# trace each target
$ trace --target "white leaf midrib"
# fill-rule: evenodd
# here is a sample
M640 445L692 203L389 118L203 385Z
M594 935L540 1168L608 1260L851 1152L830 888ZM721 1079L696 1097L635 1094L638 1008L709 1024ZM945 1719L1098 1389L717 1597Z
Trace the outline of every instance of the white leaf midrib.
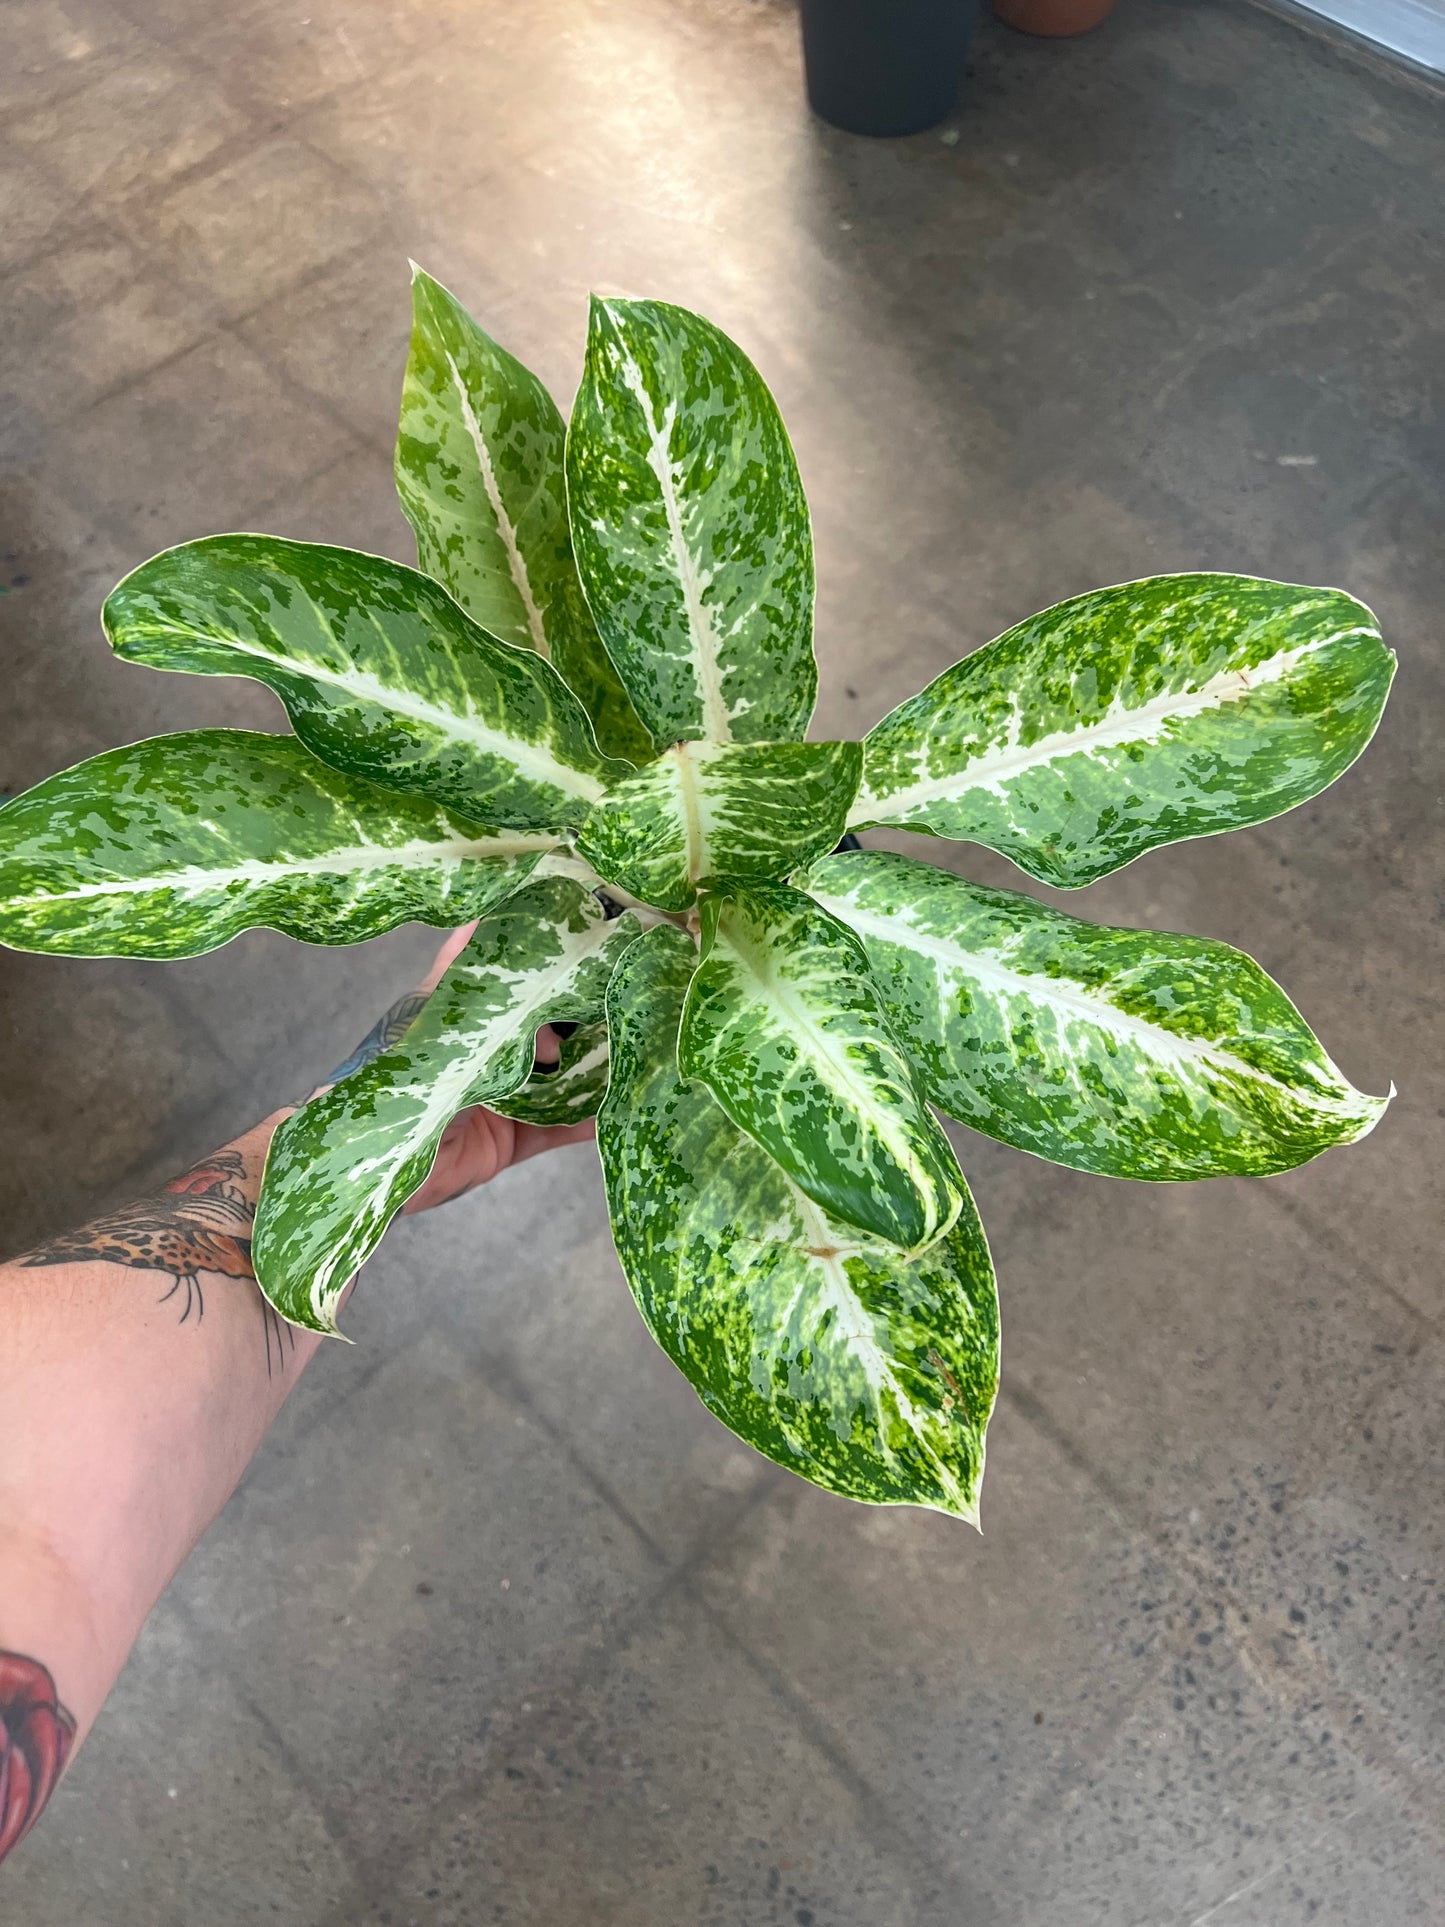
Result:
M615 935L614 927L601 918L589 923L578 942L564 925L551 926L563 946L558 955L537 971L514 973L516 981L527 983L527 995L492 1013L471 1037L454 1028L445 1039L455 1050L451 1062L429 1082L418 1110L403 1132L380 1153L357 1161L348 1168L348 1179L366 1178L374 1170L381 1181L369 1187L352 1212L353 1220L366 1216L372 1226L385 1206L389 1181L398 1168L456 1115L467 1090L480 1077L490 1061L525 1029L533 1014L552 998L561 995L584 964ZM321 1315L323 1302L334 1303L337 1294L330 1284L339 1270L349 1271L375 1248L368 1245L360 1257L339 1247L328 1254L312 1278L311 1304ZM405 1080L400 1080L393 1094L405 1092ZM394 1050L406 1048L404 1035Z
M813 899L863 937L920 955L934 965L941 985L948 976L974 981L1003 1000L1022 999L1074 1017L1132 1047L1161 1068L1208 1070L1269 1086L1290 1100L1351 1116L1364 1115L1377 1101L1355 1092L1360 1101L1290 1085L1211 1040L1186 1036L1123 1009L1075 982L1064 988L1064 979L1034 975L1011 966L993 951L971 950L918 929L900 911L889 917L860 907L848 899L812 891ZM1327 1057L1328 1070L1348 1092L1352 1088Z
M707 807L706 782L703 766L708 760L705 745L683 743L670 753L676 767L685 844L685 857L688 881L695 887L711 871L712 861L709 832L710 812Z
M523 774L591 802L598 801L606 789L601 780L567 765L542 746L500 733L474 716L429 703L411 692L387 683L371 672L350 666L343 674L311 659L287 657L231 634L215 634L199 629L149 622L139 631L148 639L174 639L185 642L204 641L271 664L301 678L343 690L359 700L432 728L449 740L466 743L478 751L511 764Z
M725 742L732 740L731 720L722 689L719 639L710 605L703 599L711 577L705 577L687 541L678 500L676 471L670 453L671 434L676 418L677 402L668 402L659 421L639 365L630 355L621 357L622 379L635 397L642 412L648 436L645 458L657 481L663 505L675 575L682 592L705 735L710 741Z
M861 1367L877 1418L879 1450L884 1458L897 1462L884 1434L885 1416L881 1387L892 1393L899 1413L961 1515L977 1525L977 1508L925 1429L930 1418L946 1426L947 1420L926 1411L922 1414L896 1375L891 1359L878 1340L875 1323L846 1274L845 1259L881 1251L890 1262L908 1262L897 1248L869 1241L851 1227L835 1225L785 1171L780 1173L797 1216L797 1225L782 1217L774 1226L757 1226L736 1241L745 1251L752 1246L759 1256L773 1256L780 1244L788 1247L801 1269L790 1298L768 1317L769 1327L784 1339L804 1297L811 1292L821 1315L832 1309L837 1342ZM673 1290L677 1304L686 1303L690 1288L686 1267L689 1238L677 1240ZM809 1453L781 1410L775 1416L797 1448ZM687 1214L688 1227L696 1227L700 1193ZM819 1336L814 1329L809 1340L816 1348Z
M1299 662L1330 645L1354 635L1374 635L1365 625L1355 625L1280 652L1249 668L1221 670L1193 690L1168 692L1131 708L1116 700L1097 721L1076 729L1054 731L1025 746L1016 735L1023 712L1016 709L1011 740L998 748L989 748L955 770L941 776L923 778L895 791L874 791L864 782L849 817L850 825L866 822L882 808L894 816L981 789L1003 796L1009 783L1029 770L1066 757L1092 754L1138 742L1157 743L1167 724L1192 718L1246 698L1260 687L1281 679ZM919 749L926 758L928 744L923 742Z
M884 1435L886 1420L880 1386L891 1394L898 1412L913 1435L946 1492L968 1512L970 1504L955 1474L942 1458L910 1395L897 1377L891 1360L879 1342L873 1320L847 1276L844 1262L851 1247L838 1244L835 1230L816 1203L784 1174L801 1220L806 1243L797 1253L822 1281L823 1308L835 1311L836 1327L843 1348L856 1358L872 1391L878 1419L880 1445L886 1456L893 1457Z
M554 1074L548 1081L553 1089L566 1089L583 1080L593 1071L609 1060L609 1044L605 1041L598 1044L570 1065Z
M37 905L89 898L131 895L178 889L204 896L238 882L270 883L306 875L341 876L435 863L455 866L470 860L512 859L556 847L555 840L542 833L519 835L480 839L420 840L398 845L360 844L305 858L248 859L218 867L190 864L165 872L76 884L53 892L37 892L6 898L11 905Z
M522 605L533 648L546 660L550 660L550 645L541 611L534 597L526 564L517 539L516 529L505 507L486 438L456 361L449 351L443 351L457 393L464 426L472 442L485 492L501 539L512 583Z
M868 1082L861 1077L777 969L772 968L773 952L764 951L761 962L752 945L739 939L736 931L720 927L719 935L728 953L757 985L759 1002L792 1024L809 1046L808 1061L840 1100L866 1117L884 1146L914 1188L923 1207L927 1236L943 1228L938 1209L941 1203L936 1182L923 1165L904 1120L881 1104Z

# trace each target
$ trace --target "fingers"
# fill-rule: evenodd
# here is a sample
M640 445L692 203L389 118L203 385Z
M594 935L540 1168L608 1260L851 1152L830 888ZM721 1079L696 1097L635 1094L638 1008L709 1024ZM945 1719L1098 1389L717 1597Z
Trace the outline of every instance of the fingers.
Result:
M477 926L477 919L452 932L441 946L430 969L418 988L427 993L434 989L449 966L466 946Z
M402 1208L408 1215L443 1204L486 1182L512 1161L514 1128L511 1122L475 1105L457 1114L445 1129L429 1176Z
M549 1067L555 1065L560 1059L560 1041L550 1026L544 1026L536 1033L534 1060L537 1065Z
M516 1164L541 1153L588 1140L595 1136L595 1119L589 1118L575 1125L543 1127L524 1123L517 1124L510 1162Z
M585 1141L594 1136L595 1124L592 1118L566 1127L540 1127L503 1118L477 1105L458 1114L446 1128L431 1175L402 1208L407 1216L447 1202L485 1183L509 1166L550 1150Z

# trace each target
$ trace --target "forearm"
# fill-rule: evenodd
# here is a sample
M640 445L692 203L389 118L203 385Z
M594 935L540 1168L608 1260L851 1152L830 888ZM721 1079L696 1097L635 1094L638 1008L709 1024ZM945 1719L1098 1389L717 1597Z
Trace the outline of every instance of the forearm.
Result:
M0 1462L0 1650L46 1667L79 1742L104 1700L150 1608L237 1483L282 1402L321 1340L280 1323L262 1298L250 1268L250 1230L269 1138L284 1113L278 1113L156 1194L0 1268L5 1338L0 1374L5 1446ZM0 1854L19 1824L0 1809Z
M259 1291L251 1265L251 1232L268 1147L283 1110L148 1197L0 1267L0 1718L0 1860L34 1819L97 1714L155 1600L230 1495L292 1386L324 1340L281 1321ZM591 1123L542 1128L471 1107L454 1117L442 1136L430 1174L404 1207L409 1213L445 1202L517 1162L589 1134ZM392 1006L327 1082L339 1081L398 1043L470 933L470 925L444 943L426 981ZM543 1062L556 1062L557 1039L545 1028L536 1039Z

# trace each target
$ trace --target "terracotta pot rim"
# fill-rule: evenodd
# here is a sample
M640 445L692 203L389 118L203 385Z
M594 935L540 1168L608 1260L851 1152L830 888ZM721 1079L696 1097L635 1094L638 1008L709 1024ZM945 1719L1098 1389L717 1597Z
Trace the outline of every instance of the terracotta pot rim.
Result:
M1091 30L1102 22L1113 9L1116 0L990 0L993 12L1008 25L1018 30L1040 37L1070 37Z

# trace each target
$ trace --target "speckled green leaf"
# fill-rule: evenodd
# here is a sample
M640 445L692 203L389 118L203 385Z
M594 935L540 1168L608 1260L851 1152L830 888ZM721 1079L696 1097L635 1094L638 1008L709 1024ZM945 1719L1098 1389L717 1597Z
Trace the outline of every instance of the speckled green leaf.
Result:
M1042 881L1068 888L1087 884L1159 845L1255 824L1300 804L1338 777L1360 754L1378 723L1395 665L1369 610L1344 593L1224 575L1163 576L1087 594L1042 612L961 661L882 721L866 739L864 781L851 815L852 827L888 824L985 844Z
M678 1056L684 1075L704 1082L735 1124L764 1147L808 1196L830 1214L907 1251L920 1252L947 1230L960 1210L965 1188L950 1146L919 1094L910 1066L891 1029L858 939L799 892L782 885L757 885L707 896L702 903L703 955L685 1004Z
M225 728L178 733L112 750L61 773L0 808L0 942L17 949L76 955L174 959L209 952L249 927L265 926L317 945L356 942L413 920L450 928L477 915L521 885L553 840L545 834L494 833L431 802L339 773L309 754L296 739Z
M268 685L281 698L297 734L313 753L337 767L396 788L423 793L488 824L517 829L544 829L579 823L609 783L631 769L601 756L581 706L553 669L535 654L499 642L474 624L438 584L419 572L357 552L257 535L225 535L167 550L126 577L108 597L102 616L118 655L162 669L251 677Z
M674 912L691 905L698 889L729 879L776 879L840 841L861 770L863 749L856 743L717 744L682 742L611 791L591 812L578 835L578 847L603 877L649 903Z
M524 1085L510 1097L493 1101L491 1108L508 1117L541 1126L571 1125L596 1115L606 1093L609 1069L608 1031L605 1022L580 1025L571 1035L560 1040L560 1052L556 1068L536 1070Z
M537 377L484 333L449 292L420 269L414 269L412 332L394 466L402 506L417 535L418 561L488 633L547 657L587 708L599 743L607 752L643 762L655 752L601 643L580 588L571 552L564 473L565 421Z
M567 470L573 547L595 620L638 713L660 746L693 739L759 741L800 739L808 728L817 684L812 648L813 560L806 502L781 417L759 375L736 345L703 318L659 301L593 300L583 383L576 400L567 442Z
M975 1129L1063 1165L1119 1177L1170 1180L1282 1171L1371 1130L1389 1100L1358 1093L1334 1066L1287 997L1252 959L1221 943L1187 936L1092 925L1010 891L986 889L902 856L872 851L823 857L800 882L826 910L849 924L862 941L891 1018L934 1102Z
M927 1254L914 1260L823 1213L760 1147L736 1128L699 1082L680 1082L673 1045L695 955L685 935L666 925L641 938L622 961L607 994L614 1058L612 1084L597 1127L614 1234L626 1274L648 1328L720 1420L761 1453L826 1489L873 1503L913 1503L976 1521L986 1431L998 1375L998 1316L993 1273L983 1232L966 1191L955 1225Z
M335 1331L335 1305L348 1280L375 1248L392 1217L428 1176L445 1126L458 1111L514 1093L530 1077L536 1029L550 1020L596 1022L602 1012L608 976L640 928L629 915L609 923L595 898L569 879L550 877L531 880L501 908L486 917L399 1043L306 1105L279 1128L270 1147L253 1237L253 1262L263 1291L283 1317L318 1331Z

